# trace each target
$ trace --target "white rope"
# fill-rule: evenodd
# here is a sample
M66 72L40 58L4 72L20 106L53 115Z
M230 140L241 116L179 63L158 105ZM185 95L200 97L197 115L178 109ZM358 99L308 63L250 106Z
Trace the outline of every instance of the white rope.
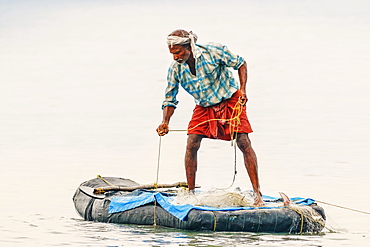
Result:
M159 178L159 174L160 160L161 148L161 144L162 136L159 136L158 154L157 166L156 173L156 178L154 186L156 190L157 188Z

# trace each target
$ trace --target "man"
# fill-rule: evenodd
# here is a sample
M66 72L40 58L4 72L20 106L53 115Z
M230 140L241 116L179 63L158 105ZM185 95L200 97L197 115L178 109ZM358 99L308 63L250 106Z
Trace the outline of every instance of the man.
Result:
M217 43L208 43L204 45L195 44L198 38L194 33L183 30L176 30L167 36L167 43L174 60L169 69L167 79L168 84L166 89L165 100L162 105L163 113L163 121L156 130L161 137L169 132L169 123L178 102L176 98L180 84L195 100L196 106L191 120L188 127L188 137L185 158L185 167L189 191L193 191L195 186L195 178L197 167L197 152L200 147L202 138L229 140L236 139L236 143L243 154L245 166L249 175L255 195L255 206L264 206L261 196L258 175L257 159L248 136L252 131L246 115L246 103L248 99L246 94L247 68L243 58L230 52L227 47ZM232 67L239 72L240 87L237 83L228 67Z

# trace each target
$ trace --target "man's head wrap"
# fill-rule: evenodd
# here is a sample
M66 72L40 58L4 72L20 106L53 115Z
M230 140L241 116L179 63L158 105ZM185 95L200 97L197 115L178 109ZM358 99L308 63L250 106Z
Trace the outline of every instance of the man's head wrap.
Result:
M188 34L186 31L178 30L176 31L175 31L168 36L167 37L167 44L172 47L174 45L183 45L190 44L191 50L194 57L195 59L195 44L198 38L196 34L194 34L191 30ZM173 34L179 32L182 31L181 33L182 33L184 37L183 37L175 35Z

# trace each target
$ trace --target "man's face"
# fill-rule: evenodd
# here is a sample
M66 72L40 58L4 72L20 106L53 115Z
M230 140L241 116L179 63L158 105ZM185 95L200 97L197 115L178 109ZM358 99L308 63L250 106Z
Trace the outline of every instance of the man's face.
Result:
M185 63L188 59L191 53L190 49L189 49L186 47L179 45L175 45L171 46L173 47L169 46L170 53L174 55L173 56L174 60L178 62L179 63Z

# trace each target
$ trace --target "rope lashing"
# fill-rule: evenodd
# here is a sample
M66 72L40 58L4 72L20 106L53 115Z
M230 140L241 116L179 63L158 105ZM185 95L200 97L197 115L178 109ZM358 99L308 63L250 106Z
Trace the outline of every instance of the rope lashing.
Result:
M299 214L301 218L300 230L299 234L302 234L303 230L304 222L304 217L303 212L297 209L290 207L288 207Z
M97 178L101 179L103 181L109 185L111 186L115 186L115 185L111 183L102 177L100 176L102 175L97 175Z
M157 226L157 221L156 220L157 216L156 209L157 206L156 199L154 199L154 203L153 216L153 226Z
M214 219L213 224L213 231L216 231L217 225L217 219L216 215L214 211L211 211L213 215Z
M301 219L300 230L299 234L302 234L303 232L304 223L304 219L305 217L310 220L319 224L324 227L325 227L325 224L322 222L316 219L314 219L314 218L304 214L304 212L298 208L294 207L290 207L292 206L288 207L290 209L296 212L300 215Z

